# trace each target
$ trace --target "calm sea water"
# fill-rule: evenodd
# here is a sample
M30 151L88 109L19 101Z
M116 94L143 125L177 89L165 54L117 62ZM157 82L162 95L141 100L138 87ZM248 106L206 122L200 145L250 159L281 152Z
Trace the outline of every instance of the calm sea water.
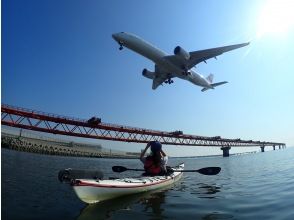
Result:
M128 171L121 174L112 173L111 168L114 164L134 168L142 168L138 160L76 158L33 154L2 149L2 180L1 184L2 202L2 219L132 219L202 219L206 220L217 219L294 219L294 147L282 150L270 151L262 153L234 156L227 158L218 157L210 158L176 159L170 158L169 165L175 165L184 160L186 169L197 169L210 166L222 166L222 172L216 176L206 176L196 173L184 173L184 178L173 187L162 191L125 197L94 205L88 206L79 200L70 186L59 182L57 176L59 170L70 167L81 169L100 169L104 171L106 177L117 177L138 175L138 173Z

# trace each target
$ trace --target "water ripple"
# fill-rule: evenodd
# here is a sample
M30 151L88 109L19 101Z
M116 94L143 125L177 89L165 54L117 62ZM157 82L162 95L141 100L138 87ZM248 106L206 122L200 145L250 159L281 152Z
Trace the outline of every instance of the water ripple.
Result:
M78 199L69 185L59 183L57 179L58 170L70 167L81 169L102 169L106 178L114 176L118 177L137 176L139 172L126 172L119 174L112 172L111 166L118 165L129 167L140 168L142 164L136 160L72 158L41 155L13 151L2 149L2 219L77 219L81 220L90 219L200 219L208 220L225 219L281 219L290 220L294 219L294 165L293 161L294 155L294 148L281 150L256 154L244 155L227 158L216 157L212 158L195 158L185 160L186 169L197 169L210 166L222 166L222 170L217 176L207 176L196 173L184 173L182 180L169 189L164 189L157 192L147 193L120 198L103 203L87 206ZM171 166L184 160L170 158Z

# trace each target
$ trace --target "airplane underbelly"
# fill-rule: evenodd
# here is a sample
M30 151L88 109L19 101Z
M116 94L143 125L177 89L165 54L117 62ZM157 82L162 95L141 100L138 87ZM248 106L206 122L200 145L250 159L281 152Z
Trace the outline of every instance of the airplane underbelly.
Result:
M166 56L166 54L158 49L150 45L146 44L134 44L126 43L125 46L134 51L151 60L156 63L158 60L162 59L163 56Z
M164 58L161 58L157 60L156 63L158 65L167 72L174 74L178 77L181 78L185 78L185 75L183 74L183 70L182 70L172 63L168 61L168 60Z
M196 85L204 87L208 87L210 86L205 79L200 76L200 75L193 73L189 79L189 81Z

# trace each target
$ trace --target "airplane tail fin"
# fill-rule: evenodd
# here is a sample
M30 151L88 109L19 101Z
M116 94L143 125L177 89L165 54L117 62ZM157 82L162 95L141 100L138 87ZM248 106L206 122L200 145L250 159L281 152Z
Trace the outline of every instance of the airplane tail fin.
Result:
M215 87L228 83L227 81L223 81L223 82L214 83L210 84L214 90L214 86ZM203 92L211 88L203 88L201 91Z
M211 75L207 76L206 80L207 78L207 82L208 80L210 84L211 83L213 82L214 75L213 74L209 74Z

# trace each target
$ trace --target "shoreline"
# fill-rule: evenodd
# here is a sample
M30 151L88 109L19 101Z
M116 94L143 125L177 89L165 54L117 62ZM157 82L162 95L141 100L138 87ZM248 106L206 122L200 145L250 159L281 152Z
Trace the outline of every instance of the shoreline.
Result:
M105 152L101 150L91 149L86 149L82 147L77 146L71 147L71 143L62 142L56 143L49 141L39 139L23 137L12 135L2 134L1 135L1 148L4 148L19 151L33 153L49 155L65 156L70 157L77 157L100 158L124 159L136 159L140 158L136 155L132 155L129 151L124 154L120 154L116 152L109 151L109 153Z

